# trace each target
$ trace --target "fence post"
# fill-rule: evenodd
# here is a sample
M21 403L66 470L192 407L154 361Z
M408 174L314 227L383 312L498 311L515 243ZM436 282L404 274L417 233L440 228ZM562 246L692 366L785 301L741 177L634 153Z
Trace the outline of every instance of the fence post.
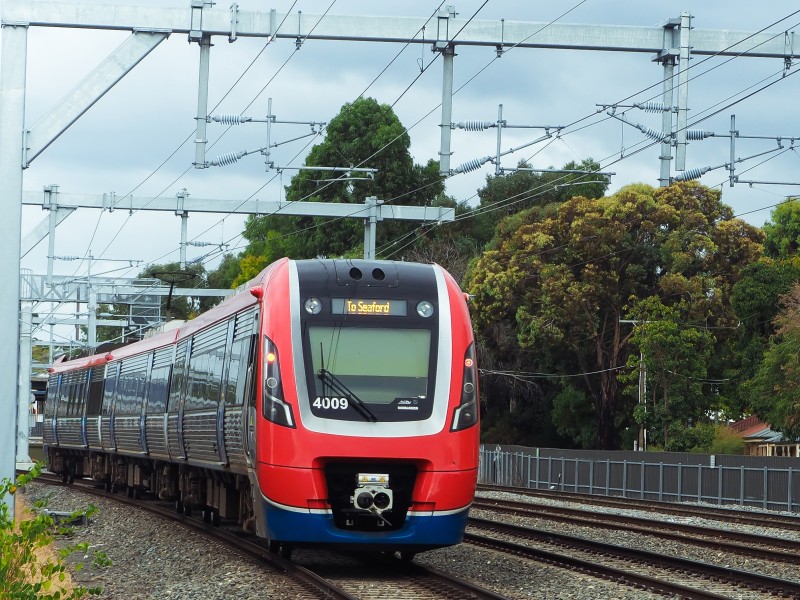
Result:
M606 485L605 494L607 497L610 496L610 459L606 459L606 477L605 481Z
M561 467L559 476L560 484L560 491L564 492L565 478L565 472L566 468L565 463L565 457L561 456Z
M793 473L794 469L790 466L788 470L788 486L787 501L788 511L793 513L793 489L792 485L793 481Z
M645 463L643 460L640 464L640 498L644 500L645 494Z
M742 465L740 468L740 505L744 507L744 491L745 471L745 467Z
M680 462L678 465L678 490L677 488L678 495L677 502L681 503L682 499L682 465Z
M722 465L719 465L718 468L719 473L718 476L718 493L717 504L721 506L723 503L722 499L723 491L723 483L724 471Z
M697 494L697 501L700 502L702 501L702 476L703 466L698 464L698 480L697 485L698 489Z
M659 501L663 501L664 481L664 465L663 461L659 463L659 496L658 494Z
M622 491L623 498L627 498L627 460L623 460L623 470Z
M552 456L548 456L548 480L547 485L548 487L553 484L552 483Z
M593 496L593 477L595 468L595 464L594 460L589 460L589 467L590 468L589 475L589 494ZM791 474L790 476L790 483L791 481Z
M580 459L576 458L575 461L575 490L574 488L575 493L580 493L579 490L579 469Z
M768 508L768 467L765 466L763 469L764 474L763 489L763 508L766 509Z

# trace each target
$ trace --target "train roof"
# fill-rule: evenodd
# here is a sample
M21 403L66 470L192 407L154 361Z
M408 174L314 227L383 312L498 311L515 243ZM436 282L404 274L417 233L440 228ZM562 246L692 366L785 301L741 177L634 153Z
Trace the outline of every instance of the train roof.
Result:
M49 369L49 373L57 373L77 369L103 365L118 360L171 345L182 339L192 336L198 331L226 319L231 315L258 303L258 297L249 291L254 287L261 287L265 285L268 273L275 267L288 261L288 259L282 259L270 265L249 282L237 289L235 293L216 306L179 327L156 335L149 338L120 347L108 352L80 358L55 364Z

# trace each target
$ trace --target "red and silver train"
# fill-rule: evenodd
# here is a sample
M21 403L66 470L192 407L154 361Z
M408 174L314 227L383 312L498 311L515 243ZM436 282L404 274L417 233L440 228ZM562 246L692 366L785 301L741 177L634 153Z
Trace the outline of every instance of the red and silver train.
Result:
M45 411L44 438L48 468L68 479L87 476L133 495L146 491L174 502L180 512L202 511L207 519L234 519L268 540L271 549L289 553L294 546L327 544L413 553L461 542L477 481L479 436L478 379L473 336L465 297L452 277L440 266L388 261L282 259L269 266L241 292L179 328L107 353L52 366Z

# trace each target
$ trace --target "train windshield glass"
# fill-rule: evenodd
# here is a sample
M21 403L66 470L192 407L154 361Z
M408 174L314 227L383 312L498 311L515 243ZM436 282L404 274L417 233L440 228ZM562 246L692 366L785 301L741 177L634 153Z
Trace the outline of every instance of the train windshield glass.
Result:
M423 329L356 327L311 326L308 330L311 370L309 379L314 381L310 397L312 412L320 417L348 420L403 421L424 419L430 416L432 407L429 380L431 341L431 331Z

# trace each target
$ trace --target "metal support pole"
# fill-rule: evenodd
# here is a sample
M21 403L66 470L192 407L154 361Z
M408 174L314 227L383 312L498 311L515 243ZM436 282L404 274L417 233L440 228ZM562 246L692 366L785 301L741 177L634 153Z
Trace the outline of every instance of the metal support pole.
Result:
M264 151L265 159L265 167L267 171L275 164L270 160L271 146L271 126L274 119L272 112L272 98L268 98L268 107L266 119L266 142Z
M53 266L55 251L55 232L58 221L58 210L57 206L58 190L59 186L53 185L45 188L44 192L46 197L46 201L49 205L49 222L48 245L47 268L47 286L52 288Z
M451 44L441 50L443 61L442 113L441 121L440 144L440 175L445 176L450 175L452 107L453 85L453 61L455 54L454 48Z
M93 351L97 344L96 333L97 321L96 323L97 313L97 292L92 288L91 277L91 265L93 257L90 252L88 257L87 278L87 301L88 313L87 336L87 341L90 349Z
M378 218L378 205L382 203L375 197L371 196L366 198L365 204L367 208L368 215L365 219L364 259L375 259L376 243L376 226Z
M690 48L689 42L691 25L691 16L687 13L682 13L680 29L680 45L678 82L679 86L678 97L677 136L676 163L676 170L684 172L686 161L687 130L688 120L688 92Z
M198 93L196 136L195 142L196 146L195 160L194 165L196 169L206 168L205 152L207 141L206 133L208 112L209 59L210 55L211 39L209 35L204 35L199 42L200 50Z
M735 173L735 141L738 136L738 132L735 127L735 115L731 115L730 136L730 152L729 175L729 186L734 187L736 178Z
M15 340L19 340L20 259L23 171L27 37L28 25L7 24L2 27L2 50L0 54L0 154L0 199L3 205L3 217L0 221L0 243L2 247L1 278L4 283L0 288L0 320L3 339L12 341L0 355L0 478L15 479L17 416L17 409L19 348ZM7 500L10 519L14 519L14 502Z
M181 231L180 254L180 270L184 270L186 267L187 241L188 215L185 211L181 216Z
M663 89L662 102L664 106L662 114L662 131L663 139L661 144L660 163L660 170L659 183L660 187L667 187L670 183L670 174L672 155L671 135L672 131L673 88L674 66L675 62L673 57L666 57L663 61Z
M495 175L499 176L501 172L500 170L501 160L501 140L503 124L502 113L503 106L501 103L498 107L497 134L496 152L495 169Z
M17 423L17 451L16 462L21 464L32 463L29 453L31 382L31 372L32 302L22 302L20 306L20 337L19 350L20 354L18 386Z

